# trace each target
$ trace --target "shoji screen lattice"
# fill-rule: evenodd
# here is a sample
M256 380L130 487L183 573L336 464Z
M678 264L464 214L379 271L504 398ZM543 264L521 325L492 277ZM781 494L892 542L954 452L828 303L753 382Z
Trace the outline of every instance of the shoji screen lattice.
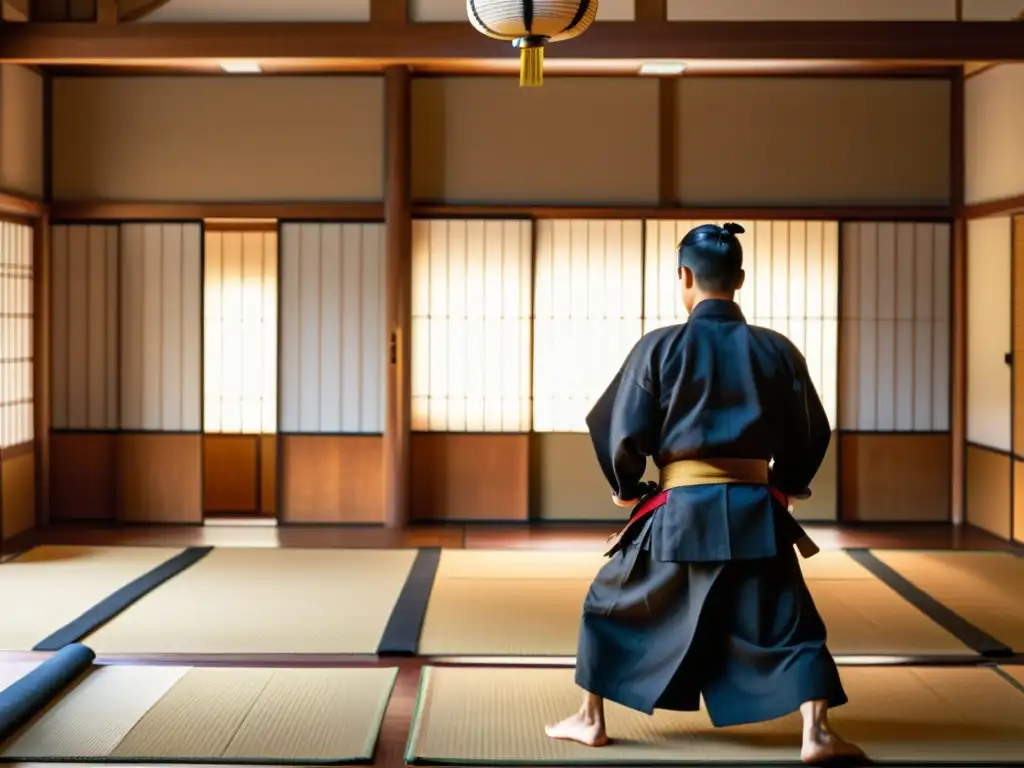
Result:
M81 430L109 430L118 428L118 321L119 311L118 278L119 229L117 225L58 225L51 229L52 274L51 279L52 364L51 375L52 425L54 429Z
M30 442L34 439L33 358L33 229L27 225L0 220L0 446L5 448Z
M205 232L204 283L204 432L225 434L265 434L277 432L277 297L278 235L276 231L214 231Z
M593 221L545 220L537 222L537 246L535 272L533 387L533 430L541 432L586 432L585 415L613 377L642 332L643 262L643 223L639 221Z
M843 226L841 427L845 430L899 432L943 431L949 430L950 404L950 281L951 227L947 224L919 223L864 223L850 223Z
M839 257L839 226L837 222L807 221L740 221L746 231L740 236L744 249L745 286L736 297L749 323L771 328L788 336L805 355L810 373L834 429L837 415ZM648 221L646 235L645 282L645 331L685 321L686 316L677 275L676 246L690 229L706 222L690 221Z
M412 284L412 427L419 431L486 432L522 432L531 429L530 381L532 234L530 222L506 220L423 220L413 222Z
M201 428L202 352L201 312L202 282L202 226L198 223L131 223L120 226L120 326L121 330L120 363L120 427L127 430L178 432L199 432Z
M281 430L287 433L377 434L383 431L385 392L385 261L383 224L286 223L281 226Z

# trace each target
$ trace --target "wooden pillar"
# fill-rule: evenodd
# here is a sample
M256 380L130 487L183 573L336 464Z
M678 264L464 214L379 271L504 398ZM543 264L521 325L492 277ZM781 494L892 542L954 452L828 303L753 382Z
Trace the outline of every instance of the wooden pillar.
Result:
M952 331L951 442L952 446L951 467L952 490L951 497L951 523L961 526L965 521L966 477L966 411L967 351L966 347L967 287L967 226L964 214L964 188L965 166L964 137L964 77L962 69L952 77L950 147L950 197L957 214L954 224L952 261Z
M676 121L678 78L672 77L663 77L658 80L659 93L658 166L658 202L660 206L673 206L677 204L676 166L677 126Z
M33 383L34 413L36 519L37 526L44 527L50 523L50 488L51 366L50 288L50 219L48 214L37 219L34 227L33 286L34 328L33 359L34 379Z
M411 356L409 347L411 318L411 153L410 144L411 122L411 77L407 66L394 66L385 70L385 228L386 250L386 314L388 325L386 418L384 436L385 523L390 528L401 528L408 524L410 507L410 462Z

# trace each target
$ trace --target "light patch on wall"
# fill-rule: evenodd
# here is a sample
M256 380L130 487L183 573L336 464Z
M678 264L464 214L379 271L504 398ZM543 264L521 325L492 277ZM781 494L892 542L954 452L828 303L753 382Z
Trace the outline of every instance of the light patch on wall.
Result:
M141 19L145 23L255 22L365 22L370 20L370 0L289 0L285 3L280 0L169 0Z
M31 442L34 437L33 377L34 367L33 342L33 229L23 224L0 220L0 449Z
M967 230L967 284L966 355L967 359L966 408L966 435L969 442L1003 451L1011 451L1012 433L1011 408L1011 369L1004 358L1011 349L1012 223L1009 217L969 220Z
M1020 18L1024 10L1024 2L1020 0L962 0L963 21L1002 21Z
M410 0L408 8L411 20L415 22L456 22L467 21L466 0ZM635 0L601 0L598 7L597 21L633 21L635 17Z
M843 226L842 329L842 428L847 430L897 432L949 430L950 406L950 283L951 227L947 223L848 223Z
M205 232L204 277L204 432L224 434L273 434L277 426L277 232L212 232Z
M322 434L378 434L383 432L385 379L385 238L383 225L377 223L351 224L309 222L282 224L281 273L281 428L285 433Z
M837 420L839 251L839 227L837 222L809 221L740 221L746 232L739 236L744 248L745 285L736 297L750 324L771 328L789 337L805 356L811 376L833 428ZM685 321L686 313L677 276L677 244L691 228L707 222L689 221L648 221L646 227L644 332Z
M419 431L480 432L523 432L531 429L530 376L532 259L531 222L513 220L422 220L413 222L412 253L412 428Z
M1024 63L994 66L966 80L964 97L965 137L965 198L968 203L976 203L1013 197L1024 193L1024 144L1021 140L1024 128Z
M642 329L643 265L643 225L641 221L585 221L545 220L537 222L537 243L534 310L533 429L538 432L586 432L585 415L610 381L633 345L639 340Z

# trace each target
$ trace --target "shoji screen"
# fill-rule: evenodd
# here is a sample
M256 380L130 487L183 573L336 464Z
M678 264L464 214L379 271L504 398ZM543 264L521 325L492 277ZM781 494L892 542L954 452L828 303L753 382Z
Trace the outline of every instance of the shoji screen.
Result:
M592 221L546 220L537 222L534 315L533 396L533 430L539 432L586 432L585 416L642 334L643 274L643 225L641 221Z
M276 231L208 231L205 235L204 280L204 432L227 434L273 434L277 427L277 287L278 235Z
M52 226L51 245L52 270L51 285L52 352L52 427L56 430L115 430L119 427L118 412L118 319L119 313L118 274L119 230L116 225L59 225Z
M842 323L842 429L851 431L874 432L940 432L949 430L950 408L950 283L951 227L947 224L917 223L851 223L843 226Z
M286 223L281 226L281 431L288 433L379 434L383 431L385 385L384 246L383 224Z
M31 442L34 438L33 379L33 231L28 225L0 220L0 450Z
M755 221L741 223L746 231L740 237L744 247L746 282L737 299L750 323L771 328L788 336L805 355L810 372L834 429L837 409L839 254L839 227L837 222L807 221ZM688 221L648 221L646 239L644 321L645 331L684 321L686 316L677 275L676 245L691 228L706 222Z
M198 432L201 428L201 296L201 225L197 223L130 223L121 226L121 428L135 431Z
M413 223L412 427L418 431L453 432L524 432L530 429L531 260L531 225L529 221L491 220L422 220Z

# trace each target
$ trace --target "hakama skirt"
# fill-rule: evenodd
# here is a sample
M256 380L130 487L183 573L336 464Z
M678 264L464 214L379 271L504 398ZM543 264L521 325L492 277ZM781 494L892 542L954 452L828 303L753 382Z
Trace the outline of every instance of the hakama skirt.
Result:
M656 709L697 711L702 694L708 714L714 726L730 726L769 720L794 712L807 700L827 700L831 708L847 702L835 663L826 646L826 629L806 585L793 547L780 544L778 554L772 558L695 563L658 561L651 556L651 517L628 547L612 557L596 576L585 601L577 655L576 683L585 690L635 710L650 714Z

